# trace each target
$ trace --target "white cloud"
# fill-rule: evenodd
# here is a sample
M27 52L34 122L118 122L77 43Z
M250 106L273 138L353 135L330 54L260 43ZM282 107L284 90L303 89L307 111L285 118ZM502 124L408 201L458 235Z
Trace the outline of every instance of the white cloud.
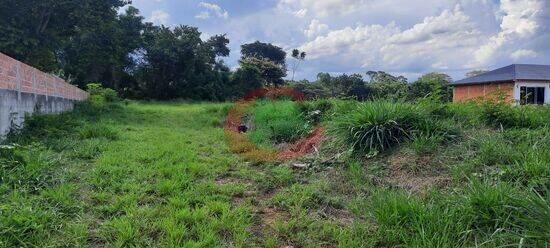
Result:
M283 9L287 9L293 12L302 10L306 10L310 13L317 17L326 17L335 14L339 15L349 13L357 10L366 0L280 0L278 6Z
M307 9L300 9L298 10L293 13L296 17L300 18L304 18L307 14L308 10L307 12Z
M463 59L472 53L478 45L482 42L479 37L480 33L458 6L453 10L445 10L438 16L427 17L421 22L404 31L394 23L383 25L360 25L354 28L348 27L331 31L324 35L304 44L299 49L308 52L309 59L332 60L336 57L344 57L346 62L360 65L364 68L382 66L390 68L400 68L423 67L438 69L445 69L451 67L460 66L464 63Z
M489 41L478 49L475 54L477 63L482 65L489 63L495 58L497 53L507 45L512 45L523 39L531 37L536 34L540 26L539 23L539 18L543 11L546 0L502 0L500 3L498 15L501 19L500 30L497 34L489 38Z
M409 29L394 35L389 39L389 43L383 46L381 50L383 61L388 65L401 67L405 66L412 67L420 65L437 70L443 70L451 68L462 67L470 54L482 43L481 33L471 21L469 17L461 10L459 6L455 6L454 10L445 10L438 16L424 18L423 22L415 25Z
M526 58L532 58L537 57L537 53L535 51L531 50L524 49L520 49L518 50L517 50L510 55L511 58L515 60L518 60Z
M219 18L227 19L229 17L229 13L218 5L211 3L201 2L200 1L199 6L207 10L203 11L197 15L195 17L199 19L207 19L211 17L211 16L215 16Z
M209 12L205 11L201 12L195 16L195 18L200 19L206 19L210 18L210 16Z
M329 29L329 26L320 22L319 20L315 19L313 19L306 30L304 30L304 34L309 38L316 36L325 34Z
M147 20L148 21L158 25L162 24L163 25L167 25L170 18L170 15L166 12L162 10L154 10L151 15Z

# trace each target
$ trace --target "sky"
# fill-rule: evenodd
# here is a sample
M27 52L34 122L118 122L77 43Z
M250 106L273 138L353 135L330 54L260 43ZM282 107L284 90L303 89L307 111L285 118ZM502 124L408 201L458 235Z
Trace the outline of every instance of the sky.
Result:
M230 40L231 55L224 60L232 68L237 68L240 55L240 45L258 40L278 45L288 52L295 48L307 53L306 59L299 67L294 78L314 80L318 72L328 72L332 74L359 73L365 76L365 71L380 70L407 77L411 81L426 73L433 72L447 73L455 80L462 79L468 71L480 69L489 70L516 63L533 64L550 64L550 0L206 0L202 1L186 0L133 0L132 5L138 8L147 21L172 27L183 24L198 27L205 39L214 34L226 34Z

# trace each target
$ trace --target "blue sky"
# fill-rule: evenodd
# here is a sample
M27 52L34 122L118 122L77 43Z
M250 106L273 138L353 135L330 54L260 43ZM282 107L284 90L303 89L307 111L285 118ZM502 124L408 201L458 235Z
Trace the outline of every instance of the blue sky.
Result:
M344 73L362 73L371 70L382 70L407 77L412 80L425 73L434 71L447 73L457 80L463 78L466 72L476 69L492 69L514 63L550 64L550 0L544 0L254 0L133 0L133 4L148 21L169 26L183 24L199 27L205 37L216 34L227 34L230 40L231 56L225 59L230 67L237 68L241 44L257 40L273 43L289 50L296 48L307 52L308 56L297 72L296 79L315 79L317 72Z

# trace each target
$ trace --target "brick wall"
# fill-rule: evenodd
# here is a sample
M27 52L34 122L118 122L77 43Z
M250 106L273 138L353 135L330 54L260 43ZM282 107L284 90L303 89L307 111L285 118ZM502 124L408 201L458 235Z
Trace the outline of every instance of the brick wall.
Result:
M513 100L513 92L514 82L507 82L505 83L495 83L483 84L461 85L455 85L453 91L453 102L462 102L474 100L487 99L496 99L499 93L504 94L509 101Z
M42 72L37 69L16 60L10 57L0 53L0 90L11 90L23 93L29 93L48 96L58 97L70 100L83 100L89 97L87 93L77 87L66 82L62 79L56 76Z

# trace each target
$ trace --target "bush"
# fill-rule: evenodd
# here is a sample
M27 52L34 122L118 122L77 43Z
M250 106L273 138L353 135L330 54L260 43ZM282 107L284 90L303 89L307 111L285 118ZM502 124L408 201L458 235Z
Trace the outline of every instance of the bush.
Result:
M546 106L518 106L514 107L510 103L502 101L493 102L487 101L482 104L482 118L485 122L488 125L499 128L537 128L550 124L550 109Z
M311 128L297 106L293 101L259 101L254 110L254 128L250 134L251 139L258 144L266 144L272 142L291 142L301 137L309 132Z
M115 90L109 88L105 88L99 83L89 83L91 84L87 84L87 91L90 95L90 97L95 98L99 98L107 102L114 102L119 100L117 93Z
M381 151L391 148L403 141L410 140L413 132L416 128L417 123L422 122L426 117L422 110L416 106L404 103L394 103L383 101L377 101L359 104L357 109L341 116L335 117L331 123L329 131L335 135L340 142L351 147L352 150L359 153L367 153Z
M314 125L319 123L326 114L331 110L333 106L331 102L327 100L317 100L315 101L310 101L302 102L298 103L298 106L303 116L304 115L305 116L309 123L314 124Z

